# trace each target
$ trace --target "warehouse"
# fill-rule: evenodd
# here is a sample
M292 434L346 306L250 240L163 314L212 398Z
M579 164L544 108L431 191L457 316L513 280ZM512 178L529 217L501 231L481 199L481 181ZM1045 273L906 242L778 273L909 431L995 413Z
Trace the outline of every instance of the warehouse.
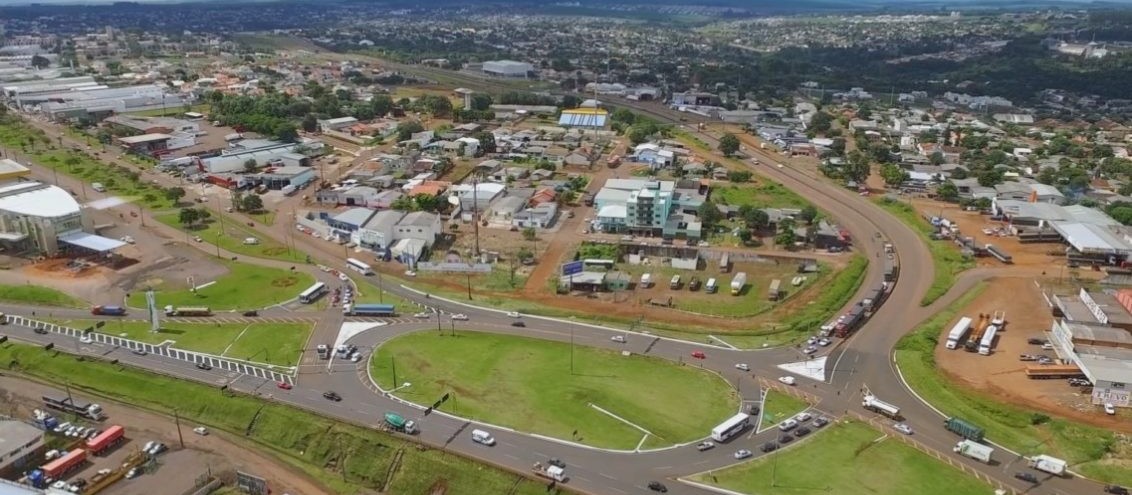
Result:
M1053 321L1050 333L1051 337L1050 341L1059 357L1075 364L1094 386L1091 401L1093 405L1111 404L1117 407L1132 407L1132 388L1127 387L1132 381L1132 335L1127 330L1097 325L1081 324L1062 319Z
M315 180L315 170L307 167L285 166L265 169L262 173L251 176L252 180L267 186L268 189L277 190L282 189L288 186L303 187Z
M23 472L37 465L45 450L44 436L41 430L19 421L3 420L0 424L0 477L13 479L17 477ZM0 486L0 493L4 493L5 487Z
M528 63L509 60L500 60L498 61L488 61L483 63L482 69L485 74L498 77L517 78L526 78L532 76L535 70L534 66Z

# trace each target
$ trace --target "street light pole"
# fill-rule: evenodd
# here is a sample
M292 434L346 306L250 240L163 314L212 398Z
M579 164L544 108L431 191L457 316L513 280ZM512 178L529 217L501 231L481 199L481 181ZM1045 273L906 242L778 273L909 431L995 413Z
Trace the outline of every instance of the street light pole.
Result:
M572 375L574 372L574 332L571 328L570 355L570 371Z
M173 410L179 439L180 447L183 449L185 445L184 444L183 436L179 419L179 415L178 411L175 407Z
M397 378L395 362L395 358L391 355L391 363L393 379L393 384L395 388L397 383L398 383Z

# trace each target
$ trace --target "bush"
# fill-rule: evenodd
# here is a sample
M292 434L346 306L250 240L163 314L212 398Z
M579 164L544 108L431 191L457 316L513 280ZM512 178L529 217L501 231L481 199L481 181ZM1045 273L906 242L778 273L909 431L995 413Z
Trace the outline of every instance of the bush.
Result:
M1047 423L1052 419L1048 415L1040 413L1033 413L1030 417L1030 424L1035 426Z

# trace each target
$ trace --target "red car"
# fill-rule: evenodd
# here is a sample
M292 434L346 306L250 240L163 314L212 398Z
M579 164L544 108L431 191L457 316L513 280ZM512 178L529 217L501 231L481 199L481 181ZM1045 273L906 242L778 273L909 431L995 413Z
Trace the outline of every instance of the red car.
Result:
M693 351L690 355L694 358L701 359L705 359L706 355L701 351Z
M293 387L291 384L286 382L280 381L281 382L277 382L277 387L281 389L288 390L292 389Z

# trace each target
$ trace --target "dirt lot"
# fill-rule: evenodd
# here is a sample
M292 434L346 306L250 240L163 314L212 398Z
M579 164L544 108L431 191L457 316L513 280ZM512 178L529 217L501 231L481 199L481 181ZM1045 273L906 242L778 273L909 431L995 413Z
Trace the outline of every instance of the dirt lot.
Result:
M126 425L128 441L102 457L96 457L81 470L71 475L67 479L89 478L100 469L117 467L132 452L151 440L161 441L170 447L170 451L159 457L159 467L151 474L145 474L133 480L123 480L104 492L111 495L140 495L181 493L193 487L195 479L210 470L214 474L229 470L240 470L261 476L269 480L274 491L307 494L328 493L324 487L269 457L235 444L223 434L212 433L206 437L192 433L193 423L182 423L186 449L180 449L174 419L99 400L109 417L103 426L117 424ZM4 410L18 417L29 417L34 408L40 407L39 398L46 394L58 393L56 389L36 383L3 375L0 379L0 399L13 407Z
M993 244L1012 256L1015 266L1048 266L1054 269L1058 266L1065 266L1064 245L1060 243L1046 243L1020 244L1018 237L985 233L984 228L996 232L1005 232L1007 227L1005 222L992 221L988 215L982 215L977 212L962 211L957 205L923 198L913 198L912 203L918 212L943 217L958 224L961 235L973 237L977 245ZM993 257L978 258L978 265L999 267L1003 264Z
M1097 407L1091 405L1089 395L1080 393L1080 389L1068 386L1065 380L1030 380L1023 374L1027 363L1018 360L1019 354L1045 354L1056 359L1055 351L1045 351L1025 341L1031 337L1044 337L1043 332L1047 332L1053 319L1033 278L997 278L992 280L982 296L961 311L959 317L966 316L977 322L979 313L992 313L998 310L1006 311L1006 331L1000 331L996 346L991 356L985 356L960 350L947 350L943 344L954 320L945 326L935 353L940 369L954 380L995 395L1018 405L1070 417L1095 425L1132 432L1132 425L1115 417L1107 416Z

